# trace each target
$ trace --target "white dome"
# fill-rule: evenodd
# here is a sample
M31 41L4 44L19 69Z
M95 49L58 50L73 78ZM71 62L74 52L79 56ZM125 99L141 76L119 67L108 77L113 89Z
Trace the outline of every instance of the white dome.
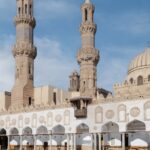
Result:
M133 71L138 70L144 67L148 68L147 67L149 68L150 66L150 48L146 48L144 52L139 55L133 60L129 66L128 70L128 74L129 74Z

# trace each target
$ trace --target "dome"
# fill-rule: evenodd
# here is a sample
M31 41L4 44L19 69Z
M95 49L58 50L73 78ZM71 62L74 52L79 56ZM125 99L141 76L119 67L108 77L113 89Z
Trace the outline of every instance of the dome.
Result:
M133 72L136 71L147 68L150 68L150 47L148 48L146 48L145 51L137 56L136 57L131 63L129 66L128 71L128 75Z

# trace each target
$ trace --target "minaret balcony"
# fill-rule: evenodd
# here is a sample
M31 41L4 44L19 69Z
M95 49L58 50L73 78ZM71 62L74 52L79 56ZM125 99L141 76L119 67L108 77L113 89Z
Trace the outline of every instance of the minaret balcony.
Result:
M25 23L31 25L33 27L35 27L36 23L35 18L33 16L29 15L17 15L14 19L16 25L20 24L21 23Z
M86 118L87 116L87 107L90 102L91 104L92 98L88 97L75 97L77 98L72 98L70 101L74 107L75 108L74 115L76 118Z
M81 109L79 109L75 110L75 117L78 118L86 118L87 116L87 109L85 108Z

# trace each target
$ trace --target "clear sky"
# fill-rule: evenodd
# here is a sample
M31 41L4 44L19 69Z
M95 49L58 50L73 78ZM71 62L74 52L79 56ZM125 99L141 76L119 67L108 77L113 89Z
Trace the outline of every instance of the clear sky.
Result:
M113 83L120 83L125 79L129 63L133 58L147 47L147 41L150 41L150 0L92 0L96 7L95 16L95 22L98 26L98 30L96 36L96 46L100 51L101 58L98 67L98 86L112 91ZM81 17L80 6L84 0L34 0L34 10L37 23L35 31L35 44L38 49L38 55L35 61L35 86L50 85L67 89L69 85L69 76L74 69L79 71L79 67L76 61L76 54L81 45L80 40L79 26L81 22ZM11 52L12 47L15 42L15 27L13 23L13 18L16 13L16 0L0 0L0 91L10 91L14 82L14 59Z

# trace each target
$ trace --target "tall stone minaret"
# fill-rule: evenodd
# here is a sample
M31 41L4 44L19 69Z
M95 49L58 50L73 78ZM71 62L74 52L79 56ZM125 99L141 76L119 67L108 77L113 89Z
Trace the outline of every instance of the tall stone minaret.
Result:
M94 22L94 12L95 8L93 4L89 1L91 0L85 0L84 4L81 6L82 14L82 22L80 28L81 37L82 41L82 45L81 48L78 53L77 56L78 63L80 64L80 92L81 96L91 97L92 98L96 96L97 84L97 65L99 61L99 52L95 47L95 37L96 29L97 31L96 25Z
M13 57L14 55L16 65L15 66L15 82L12 91L11 102L11 106L15 106L20 105L18 106L31 105L33 102L34 80L34 60L36 56L36 47L34 46L33 35L33 30L36 24L35 18L33 16L33 0L16 0L17 4L17 14L15 18L16 30L16 43L13 49Z

